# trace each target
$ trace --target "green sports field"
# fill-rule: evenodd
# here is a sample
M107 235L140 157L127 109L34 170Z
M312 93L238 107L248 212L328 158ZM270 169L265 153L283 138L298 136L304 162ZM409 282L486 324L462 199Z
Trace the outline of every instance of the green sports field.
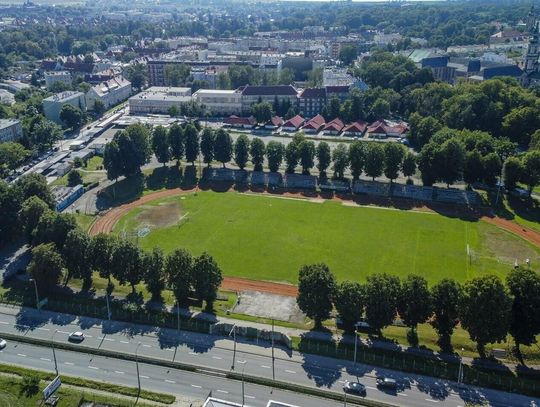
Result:
M147 234L135 239L145 249L159 246L168 252L178 247L186 248L196 255L206 250L216 258L226 275L273 281L297 282L297 270L304 263L326 262L339 280L349 279L362 280L372 272L385 272L400 276L412 273L423 275L432 283L444 277L451 277L461 281L486 273L493 273L503 276L512 266L516 258L520 262L529 257L533 265L540 263L540 253L535 247L515 236L483 222L470 222L433 213L369 207L348 206L336 201L317 202L274 196L236 193L232 192L220 193L208 191L159 200L135 209L121 219L114 229L116 233L132 237L137 231L146 230Z

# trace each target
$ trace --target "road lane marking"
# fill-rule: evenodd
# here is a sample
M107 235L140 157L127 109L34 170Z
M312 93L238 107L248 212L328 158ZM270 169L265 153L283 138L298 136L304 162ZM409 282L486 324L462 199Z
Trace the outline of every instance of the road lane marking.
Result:
M430 399L426 399L424 400L429 401L435 403L439 403L439 401L438 400Z
M191 384L192 387L197 388L202 388L202 386L193 384Z
M88 366L89 369L99 370L99 368L97 367L92 366Z
M174 352L175 350L174 349L166 348L165 350L167 351Z
M198 354L194 352L189 352L190 355L198 356Z
M41 327L36 328L39 330L46 331L50 331L50 329Z
M408 397L408 394L402 393L397 393L398 396L403 396Z
M75 364L71 362L64 362L65 365L68 365L73 366Z
M0 324L7 325L9 325L9 323L4 321L0 321Z
M151 345L143 344L142 346L147 348L151 348Z
M265 368L270 369L272 367L265 365L261 365L262 368Z
M219 390L218 388L217 392L227 394L230 392L223 390Z
M25 356L27 355L23 354L18 353L17 355L21 357L27 357Z
M237 363L242 364L244 364L248 362L245 360L237 360Z
M296 374L296 372L291 370L285 370L285 372L292 374Z
M173 384L177 383L176 382L171 380L165 379L165 382Z
M50 362L51 360L52 359L44 358L40 358L40 360Z
M125 372L121 371L115 371L115 373L120 374L125 374Z
M373 390L377 390L377 388L369 386L364 386L367 388Z
M124 344L129 344L129 341L125 341L121 340L120 342Z
M140 379L141 378L149 379L149 377L144 375L140 375Z
M69 332L63 331L58 330L57 332L63 334L69 334Z
M106 338L102 338L106 341L114 342L115 340L116 339Z
M255 397L250 395L247 395L246 393L245 397L251 399L255 399Z
M84 335L88 338L92 338L94 336L88 335Z
M213 359L221 360L222 358L223 357L216 356L212 356Z

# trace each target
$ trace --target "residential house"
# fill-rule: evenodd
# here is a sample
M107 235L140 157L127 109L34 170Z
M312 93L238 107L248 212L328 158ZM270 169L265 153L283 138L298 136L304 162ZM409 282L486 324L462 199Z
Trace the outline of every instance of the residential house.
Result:
M369 126L367 130L369 138L382 139L390 137L404 137L408 130L408 126L404 123L397 123L391 122L384 120L380 120L373 123Z
M242 97L241 93L235 90L200 89L192 95L199 103L203 104L211 115L216 116L225 116L233 114L240 114L242 107L241 97Z
M75 91L64 91L66 92L59 93L44 99L42 103L44 115L48 119L58 124L61 124L60 115L61 110L64 105L69 104L84 111L86 110L86 99L84 93Z
M0 143L7 142L19 139L23 136L23 131L21 123L19 120L11 119L0 119Z
M257 123L256 119L252 116L248 117L239 117L235 115L231 115L231 116L227 118L222 122L226 125L231 127L249 129L253 128Z
M283 119L281 117L277 116L274 116L265 124L265 128L268 129L273 129L273 130L277 129L283 125L284 123Z
M325 134L334 135L338 135L344 127L344 123L338 118L335 118L324 126L324 132Z
M45 83L47 89L51 89L55 83L61 82L67 86L72 86L72 77L70 72L66 71L50 71L44 73Z
M304 118L299 115L297 115L292 118L287 120L286 120L282 127L282 130L287 131L294 132L292 131L297 131L304 122Z
M323 116L319 114L309 120L302 126L302 130L307 133L317 133L325 124L325 120Z
M342 102L348 97L350 89L350 86L346 85L339 85L335 86L326 86L326 90L327 100L329 101L334 97L336 97Z
M132 90L131 82L121 76L119 76L107 81L99 84L89 89L89 90L86 94L86 103L89 108L93 109L96 100L101 100L103 103L106 109L108 109L117 104L126 100L131 96Z
M365 122L361 121L357 121L355 122L347 125L343 128L342 135L347 136L358 137L362 137L365 132L367 128L367 124Z

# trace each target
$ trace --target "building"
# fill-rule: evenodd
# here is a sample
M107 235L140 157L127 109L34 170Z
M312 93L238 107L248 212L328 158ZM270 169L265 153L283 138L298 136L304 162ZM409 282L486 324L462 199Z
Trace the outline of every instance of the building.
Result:
M11 119L0 119L0 143L5 142L16 140L23 136L23 131L21 123L19 120Z
M242 94L236 90L224 90L204 89L200 89L192 95L199 103L203 104L211 115L216 116L224 116L236 114L240 114L242 110Z
M417 67L421 69L425 68L430 69L433 75L434 79L450 83L454 82L456 68L454 67L448 66L449 60L449 56L439 50L425 49L418 49L411 52L408 57L410 59L415 63Z
M344 127L343 130L342 135L346 136L357 137L362 137L365 132L367 128L367 124L365 122L361 121L357 121L355 122L350 124Z
M403 137L407 134L408 129L407 125L403 123L395 123L384 120L380 120L371 124L367 129L368 137L378 139L384 139L390 137Z
M298 92L293 86L289 85L263 86L255 86L247 85L241 89L242 101L242 112L246 113L250 112L252 105L262 102L273 104L276 98L280 103L285 100L289 102L291 106L296 106L297 102Z
M168 114L170 108L174 106L180 108L181 105L187 104L192 101L191 92L191 88L171 87L152 87L147 90L129 98L129 111L131 115L164 114Z
M132 90L131 82L121 76L118 76L108 81L103 82L89 89L89 90L86 94L86 103L89 109L93 109L96 100L102 101L106 109L108 109L117 104L126 100L131 96Z
M348 97L350 89L350 86L344 85L340 85L336 86L327 86L326 89L327 99L328 101L334 97L336 97L342 102Z
M45 84L47 89L51 89L55 83L62 83L68 86L72 86L72 77L70 72L66 71L50 71L44 73Z
M540 56L540 21L536 16L534 8L532 8L528 15L527 22L527 30L529 34L529 42L524 61L524 71L522 79L523 84L527 86L540 84L540 64L539 60Z
M325 120L323 116L319 114L318 114L306 122L302 128L303 131L307 133L318 133L318 132L325 124Z
M84 191L84 187L81 185L74 186L76 187L59 186L52 190L52 193L56 202L56 206L55 207L56 211L61 212L83 195Z
M268 129L277 129L283 125L284 123L283 119L281 117L277 116L273 116L265 125L265 128Z
M42 104L43 106L43 111L46 118L58 124L61 124L60 115L61 110L64 105L69 104L84 111L86 110L86 101L84 93L75 91L67 91L51 96L43 100Z
M327 97L326 88L322 87L323 88L307 88L303 90L300 94L298 99L298 103L299 111L303 114L308 117L312 117L322 112L322 110L327 104Z
M297 115L292 118L288 120L286 120L282 127L282 130L291 132L293 131L297 131L304 122L304 118L299 115Z
M256 119L252 116L248 117L239 117L235 115L231 115L231 116L227 118L222 122L226 125L231 127L249 129L254 127L257 123Z
M344 123L338 118L335 118L324 126L324 130L323 130L325 134L334 135L338 135L344 127Z

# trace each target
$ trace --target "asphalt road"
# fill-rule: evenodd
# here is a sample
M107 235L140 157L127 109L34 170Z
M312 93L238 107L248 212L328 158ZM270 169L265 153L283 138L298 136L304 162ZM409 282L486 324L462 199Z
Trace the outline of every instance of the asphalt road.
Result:
M192 400L204 400L212 391L212 396L229 401L242 402L242 383L220 377L194 373L140 363L139 370L142 389L171 394ZM133 387L137 387L137 372L135 362L107 358L60 350L55 350L59 374L73 376ZM267 387L244 383L244 399L247 406L265 406L270 399L300 406L327 407L337 407L343 404L284 391L271 389ZM36 369L55 372L53 354L50 348L11 342L4 350L0 351L0 362Z
M147 357L182 362L204 367L210 367L227 371L232 368L234 351L233 341L229 338L160 328L87 318L78 318L68 315L30 309L10 309L0 305L0 332L6 332L59 342L65 342L70 331L82 330L86 336L84 346L134 354L139 343L138 353ZM413 375L360 364L355 367L351 362L313 355L299 353L276 347L274 368L276 379L325 389L340 393L343 382L357 380L367 386L367 398L378 400L402 406L431 406L435 405L456 407L462 406L467 402L487 402L494 406L520 407L531 406L533 401L540 405L540 400L518 395L493 390L471 387L459 388L456 383L418 375ZM272 366L271 349L268 343L238 342L234 365L237 372L272 378ZM391 393L378 390L375 382L377 374L395 378L400 383L398 392Z

